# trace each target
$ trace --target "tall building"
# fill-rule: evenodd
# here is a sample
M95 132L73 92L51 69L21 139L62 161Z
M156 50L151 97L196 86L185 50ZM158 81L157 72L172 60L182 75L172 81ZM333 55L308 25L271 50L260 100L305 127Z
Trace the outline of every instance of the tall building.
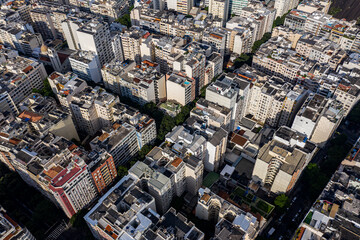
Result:
M108 89L114 93L121 95L121 87L120 82L122 81L121 77L124 73L125 74L136 67L136 63L132 61L127 61L123 62L116 59L115 59L110 62L104 65L104 66L101 70L103 81L106 89Z
M194 5L194 1L192 0L167 0L167 5L169 10L171 9L183 14L189 14L190 11Z
M286 193L290 192L304 169L311 160L317 148L315 144L309 141L305 135L287 127L281 127L276 132L272 140L260 148L255 164L252 175L252 178L255 183L260 182L262 187L266 190L275 193Z
M166 100L166 82L165 80L166 76L160 72L160 68L159 64L146 60L144 60L134 68L120 75L120 81L119 81L121 96L129 98L141 105L151 102L157 103L162 102Z
M51 181L49 188L52 192L56 200L59 204L67 216L70 218L78 211L87 205L94 199L97 194L96 189L92 181L91 176L86 164L80 158L75 161L56 175Z
M209 0L209 14L212 14L213 18L217 19L221 22L221 26L222 26L227 22L229 15L229 0Z
M1 230L0 235L0 239L9 240L17 240L15 239L24 240L35 240L35 238L27 229L22 227L16 222L7 214L5 209L0 206L0 228Z
M103 130L102 135L94 138L90 143L91 149L96 150L104 149L110 154L111 154L114 160L115 166L120 166L118 165L124 164L128 161L135 155L138 153L139 149L137 141L136 132L136 128L126 123L122 125L116 123L107 131Z
M88 87L81 91L73 95L70 103L70 107L76 124L79 131L87 135L93 135L102 128L110 127L114 121L113 116L113 106L120 101L117 97L105 91L98 86L94 88Z
M79 79L77 75L70 72L66 74L62 74L57 72L53 72L53 73L49 75L48 80L51 87L56 97L59 101L62 108L64 110L69 113L71 113L71 111L70 104L74 95L80 92L86 88L87 87L87 83L83 80Z
M70 55L69 59L72 71L79 77L84 80L89 81L91 81L97 83L101 82L101 75L100 71L101 67L98 57L95 53L96 52L79 50Z
M107 186L108 186L114 181L117 176L117 170L114 163L113 158L113 157L103 149L99 151L93 150L88 156L91 162L88 165L89 170L91 174L94 184L97 189L98 193L103 193Z
M103 196L99 199L95 206L86 214L84 218L93 235L97 239L127 239L131 240L136 239L135 236L140 236L153 224L158 220L159 216L156 212L155 202L153 197L149 194L137 187L135 179L128 175L123 178ZM110 217L112 219L118 219L115 221L109 221Z
M298 5L299 1L300 0L275 0L275 4L274 7L276 10L276 17L281 17L285 14L290 10L294 8Z
M110 32L108 24L104 22L99 19L94 19L90 21L85 23L79 28L76 31L78 41L81 50L93 51L98 55L99 61L101 65L103 65L111 61L114 57L111 44L111 39Z
M191 102L195 99L195 80L189 78L180 74L172 73L168 79L167 80L167 85L166 89L167 91L167 100L172 100L184 106Z
M19 56L7 59L6 64L0 67L1 71L0 77L1 81L0 85L2 89L6 90L8 94L11 98L15 105L19 104L23 99L32 93L32 88L41 89L43 86L43 82L47 75L43 64L32 59L25 58Z
M236 15L240 15L243 8L247 6L249 1L250 0L230 0L229 4L230 14L233 15L233 14Z

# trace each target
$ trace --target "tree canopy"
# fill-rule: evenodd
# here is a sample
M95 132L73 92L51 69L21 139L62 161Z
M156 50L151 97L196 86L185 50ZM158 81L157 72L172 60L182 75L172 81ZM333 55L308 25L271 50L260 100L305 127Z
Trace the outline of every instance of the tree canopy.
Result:
M274 204L280 208L283 209L288 206L290 201L289 200L288 196L284 195L286 194L282 194L278 196L275 199Z

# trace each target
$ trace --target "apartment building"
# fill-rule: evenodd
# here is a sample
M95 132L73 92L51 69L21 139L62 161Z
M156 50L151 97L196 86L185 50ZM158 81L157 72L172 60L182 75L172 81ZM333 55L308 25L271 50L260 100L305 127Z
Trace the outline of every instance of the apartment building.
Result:
M255 120L262 124L267 124L273 127L286 126L290 126L297 112L307 97L307 91L302 88L298 85L294 87L289 83L284 82L283 80L275 77L273 77L267 81L258 81L254 82L248 104L247 113L251 114Z
M151 37L151 41L153 48L154 53L153 55L155 62L159 64L160 66L160 72L164 74L166 74L169 72L173 71L174 67L174 63L176 59L180 57L180 49L184 48L185 43L184 39L179 37L171 38L173 37L157 37L153 36Z
M276 17L281 17L285 14L290 10L294 8L299 4L299 0L275 0L275 4L274 7L276 10Z
M74 163L70 165L66 168L59 172L51 181L49 188L53 193L55 198L67 216L70 218L78 211L87 205L96 197L97 193L95 188L92 182L90 173L87 168L86 164L80 161L74 161Z
M133 61L126 61L122 62L118 60L115 59L110 62L104 65L102 69L101 70L103 81L106 89L108 89L114 93L121 95L121 87L120 83L122 80L121 76L127 74L128 72L136 67L136 63Z
M17 46L17 50L28 56L32 56L35 49L41 47L43 43L43 41L42 36L38 33L33 34L29 32L24 32L21 36L19 40L19 45L20 45L19 49Z
M219 19L219 20L221 23L220 27L224 25L227 22L229 13L229 1L227 0L209 0L209 14L213 14L212 15L214 19Z
M142 235L154 222L154 225L160 216L156 213L155 201L153 197L148 193L136 186L136 180L128 175L123 178L103 196L98 201L94 207L86 214L84 218L93 235L97 239L119 239L123 238L130 239L137 239L134 237ZM118 219L117 222L108 219ZM132 198L132 202L128 200ZM117 207L121 205L121 209Z
M144 189L155 199L156 211L161 214L164 214L170 207L171 202L175 191L175 187L170 177L173 175L171 172L167 172L155 171L149 166L143 162L139 161L129 169L129 175L135 179L141 182L142 189Z
M94 1L90 6L90 10L93 14L102 16L106 22L110 23L116 20L120 17L124 15L129 13L129 2L124 0L111 0L107 1Z
M22 239L35 240L35 237L24 227L22 227L9 216L4 208L0 207L0 227L2 231L1 230L0 236L2 239L13 240L18 239Z
M53 73L49 75L48 80L51 87L56 97L59 101L61 106L66 112L71 113L70 102L71 102L74 95L80 92L86 88L87 87L87 83L83 80L79 79L77 75L72 73L73 72L69 72L66 74L62 74L57 72L53 72Z
M156 199L150 194L136 186L137 180L130 174L119 181L112 189L107 192L89 212L84 218L93 234L98 239L125 239L134 240L140 237L154 238L183 239L189 239L204 240L204 233L197 229L193 223L188 221L184 216L178 213L172 208L165 212L162 216L157 213L157 208L155 204ZM119 218L117 222L110 221L109 218ZM119 204L123 207L120 209L116 208ZM169 231L169 229L178 229L178 231Z
M92 14L87 12L83 12L81 11L79 12L72 12L68 14L67 19L61 22L62 27L64 34L64 36L67 42L69 48L73 50L77 50L81 49L79 38L78 39L77 30L85 23L96 17Z
M102 76L101 78L101 73L100 71L101 67L99 59L95 52L90 51L78 50L69 56L69 60L72 71L80 78L86 81L91 81L97 83L101 82Z
M57 107L56 101L51 97L44 97L36 93L31 94L20 103L18 109L20 114L17 115L16 120L28 128L27 130L30 134L38 136L42 138L46 136L49 132L50 133L69 139L73 139L80 140L76 130L75 125L71 117L71 114Z
M181 75L176 73L172 73L168 78L166 81L167 100L172 100L184 106L191 102L195 99L196 93L196 84L194 79L191 79L183 75Z
M88 155L89 161L88 168L90 172L95 186L99 194L100 193L104 193L104 190L114 181L117 176L117 170L114 163L113 158L113 157L103 149L99 151L94 150Z
M223 74L214 82L209 85L206 90L206 100L227 108L231 110L231 115L230 130L233 130L238 124L241 118L245 116L245 111L250 93L250 82L246 79L242 79L238 77L234 74Z
M98 56L101 66L111 61L114 57L111 44L111 39L110 32L108 24L104 22L99 19L93 19L90 21L85 23L79 27L76 31L78 41L81 50L85 50L95 52Z
M316 145L308 140L306 135L288 127L281 127L276 131L272 140L260 148L255 164L252 175L252 180L255 182L260 182L262 187L267 191L275 193L287 193L291 191L303 170L311 160L311 159L316 151Z
M67 19L67 13L71 10L67 6L51 3L52 4L43 3L36 6L35 8L31 9L30 14L32 22L34 29L37 33L40 33L45 40L50 39L59 39L64 40L64 34L61 23L62 21Z
M149 33L145 30L139 29L141 28L132 27L120 35L123 52L123 53L124 60L128 60L135 61L138 65L141 61L141 44L143 40L145 40Z
M194 7L194 2L189 0L167 0L167 5L169 10L174 10L178 12L187 15L185 14L189 14L190 10ZM159 9L162 10L164 9Z
M145 60L138 65L134 68L121 75L119 83L120 88L121 96L127 97L131 99L141 105L143 105L149 102L159 103L166 100L166 82L165 80L166 76L160 72L160 68L159 64L151 62L152 61Z
M259 50L256 53L253 59L253 67L260 71L272 76L276 76L285 80L293 84L297 83L301 76L307 76L310 70L314 67L315 63L301 56L295 52L291 50L292 45L291 41L286 39L281 36L277 36L270 39L267 43L263 44Z
M196 207L195 213L198 218L209 221L217 223L216 226L215 235L221 236L225 239L230 239L234 237L241 239L255 239L258 233L260 228L260 224L256 217L249 212L247 213L236 206L230 203L212 192L207 187L206 189L200 188L198 192L198 201Z
M136 132L136 128L127 123L122 124L114 123L112 127L107 129L103 131L102 135L95 137L90 143L91 149L96 150L105 149L108 153L112 155L114 162L116 167L129 161L132 157L138 153L139 149L137 141Z
M343 106L341 102L333 100L317 94L310 94L304 103L296 116L292 125L292 128L304 134L312 141L316 143L320 146L323 146L325 143L332 135L342 120L344 116Z
M10 59L7 59L7 64L2 66L1 69L2 72L0 76L0 85L2 89L5 89L11 98L15 105L19 104L22 100L30 94L34 88L39 89L43 88L43 82L47 75L43 64L38 62L34 59L25 58L18 56L14 56Z

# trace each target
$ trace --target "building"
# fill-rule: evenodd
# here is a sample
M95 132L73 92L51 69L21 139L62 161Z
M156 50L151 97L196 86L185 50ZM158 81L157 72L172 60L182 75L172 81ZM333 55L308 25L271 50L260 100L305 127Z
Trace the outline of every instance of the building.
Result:
M0 206L0 229L1 227L0 237L1 239L12 240L18 239L29 240L35 240L35 238L27 229L22 227L16 222L7 214L5 209Z
M229 13L229 0L209 0L209 14L213 14L212 15L215 20L216 18L220 20L221 24L221 26L220 27L224 25L227 22Z
M41 89L43 86L43 82L47 76L43 63L38 62L34 59L29 59L18 56L7 60L7 64L1 67L0 84L1 88L5 90L8 93L15 105L19 104L25 97L32 93L32 88Z
M98 15L99 15L104 18L104 20L108 22L109 23L113 22L122 16L129 13L129 2L124 0L112 0L108 1L94 1L90 6L90 10L93 14Z
M201 219L216 223L215 234L216 239L255 239L258 234L260 230L260 223L255 216L254 216L249 212L247 213L212 192L208 188L206 189L200 188L198 194L198 200L195 211L196 216Z
M103 193L106 188L114 181L117 176L117 170L114 163L113 158L110 154L103 150L99 151L93 150L88 156L91 162L89 163L88 167L92 177L94 184L97 189L98 193Z
M81 50L85 50L95 52L98 56L101 66L111 61L114 57L111 44L111 39L110 32L108 24L98 19L94 19L85 23L79 27L76 31L78 41Z
M136 186L136 180L128 175L123 178L110 189L105 195L101 197L93 208L86 214L84 218L90 229L96 239L121 239L125 238L130 239L136 239L135 236L141 236L149 228L151 224L155 224L158 220L160 216L156 212L155 202L153 197ZM119 219L116 221L111 221L111 219Z
M172 73L166 82L167 100L172 100L184 106L191 102L195 99L195 80L191 79L187 77L176 73Z
M49 75L48 80L51 87L56 97L59 101L61 106L66 112L71 113L70 103L71 103L73 96L78 93L85 89L87 85L86 81L79 79L77 75L70 72L63 74L57 72L53 72L53 73Z
M96 88L86 87L81 91L73 95L69 104L70 108L78 130L84 134L89 135L93 135L102 128L106 128L112 126L114 121L113 112L114 111L113 106L120 101L118 97L106 92L105 90L97 86Z
M255 81L251 90L251 95L248 102L247 113L253 115L253 119L261 124L265 123L272 127L287 126L291 125L297 113L301 106L307 98L307 92L299 86L294 87L289 83L287 83L278 78L273 77L266 81Z
M315 144L309 141L305 135L287 127L281 127L276 131L272 140L260 148L255 164L252 175L253 182L258 183L267 191L277 194L282 193L287 193L291 191L303 170L311 160L317 148Z
M306 135L310 139L321 146L330 138L342 120L344 115L343 106L341 103L317 94L311 94L306 100L297 114L292 125L293 129L302 133Z
M149 102L159 103L166 100L166 82L165 80L166 76L160 72L159 64L146 60L144 60L134 68L122 74L119 81L121 96L127 97L141 105L143 105Z
M118 60L115 59L110 62L104 65L101 71L102 76L104 84L106 89L108 89L114 93L121 95L121 87L120 82L122 81L121 76L126 74L128 72L136 67L136 63L132 61L128 61L122 62Z
M100 71L101 67L98 56L94 52L88 51L79 50L70 55L69 59L72 71L80 78L86 81L91 81L96 83L100 83L102 78L101 76L101 72Z
M158 213L163 214L169 209L175 191L175 187L170 177L173 174L170 172L163 173L154 170L143 162L138 161L135 165L134 164L130 170L129 168L129 174L138 181L141 181L141 185L143 189L146 189L149 194L155 199L156 209Z
M249 1L247 0L230 0L229 4L230 14L240 15L243 8L247 6Z
M88 204L93 200L97 194L96 190L92 182L91 177L86 165L80 162L74 163L61 171L55 178L53 178L49 187L53 193L55 198L65 213L69 218Z
M359 197L353 191L357 191L359 182L358 179L360 173L358 168L359 164L359 140L358 140L346 157L341 163L337 171L332 176L330 180L318 198L314 203L299 226L295 234L296 239L305 240L317 238L336 238L357 239L360 232L357 226L360 222L359 215L358 217L359 210L358 206L360 202Z
M241 118L245 116L245 110L247 106L250 93L250 82L246 79L242 79L234 74L222 74L216 81L211 83L206 89L206 100L227 108L231 110L231 115L230 130L233 130L238 124Z
M104 129L101 136L95 137L90 143L91 149L96 150L105 149L108 153L112 155L116 167L129 161L132 157L138 153L139 149L137 141L136 133L136 129L132 126L127 123L125 123L122 125L115 123L112 127L106 131Z
M300 0L275 0L275 4L274 7L276 10L276 17L281 17L285 14L290 10L294 8L298 5L299 1Z

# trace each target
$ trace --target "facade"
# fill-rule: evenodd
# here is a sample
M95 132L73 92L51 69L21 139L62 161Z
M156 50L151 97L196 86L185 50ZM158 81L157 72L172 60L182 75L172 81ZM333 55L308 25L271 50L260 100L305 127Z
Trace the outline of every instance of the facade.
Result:
M1 239L12 240L18 239L25 240L35 240L35 238L27 229L22 227L17 223L7 214L5 209L1 207L0 208L0 225L1 231L0 235Z
M71 55L70 55L69 59L72 71L80 78L86 81L91 81L97 83L101 82L101 75L100 71L101 67L98 57L94 52L88 51L79 50Z
M49 188L54 195L55 198L65 213L69 218L88 204L90 203L97 194L95 187L92 182L90 173L84 163L78 162L79 163L74 162L73 165L61 171L51 182Z
M310 161L316 151L316 145L308 140L305 135L287 127L281 127L276 132L273 139L262 147L260 149L255 164L252 175L252 179L255 183L260 182L260 185L266 190L277 194L290 192L304 169Z
M107 186L109 186L114 180L117 176L117 172L112 156L102 149L101 151L93 151L87 156L89 157L91 161L89 165L88 166L91 173L92 179L96 188L97 188L98 193L103 193Z
M90 143L90 145L93 150L97 150L104 149L112 155L116 167L129 161L134 155L138 153L139 149L137 142L136 131L134 127L126 123L122 125L115 123L111 129L110 128L108 132L104 131L101 136L95 137Z
M31 93L33 88L40 89L43 87L43 81L46 79L47 75L43 64L32 59L25 58L18 56L7 60L7 64L4 66L2 66L2 72L0 76L1 80L0 84L4 90L5 88L15 105L19 104L23 99Z
M84 23L81 27L76 30L77 39L81 50L93 51L98 55L99 61L101 65L103 65L111 61L114 57L111 44L111 39L109 27L107 23L103 22L98 19L94 19L94 20Z
M184 106L186 105L195 99L195 80L189 78L185 76L174 73L169 76L169 77L166 82L167 82L167 88L166 86L167 94L167 100L172 100Z

